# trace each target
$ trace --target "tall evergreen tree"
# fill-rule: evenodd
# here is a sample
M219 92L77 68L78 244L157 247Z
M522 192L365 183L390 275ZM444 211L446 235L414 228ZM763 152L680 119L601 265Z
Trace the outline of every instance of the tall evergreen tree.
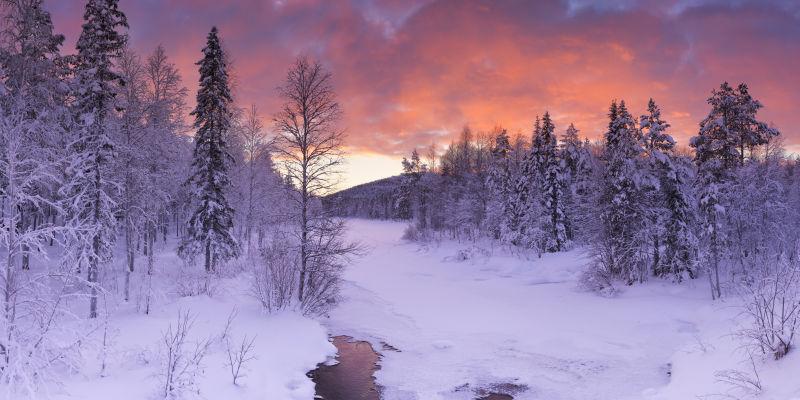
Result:
M585 155L582 148L583 144L578 136L579 130L571 123L562 136L560 142L560 158L565 168L565 173L569 175L570 180L576 179L580 172L582 165L585 161Z
M422 165L417 150L413 148L410 160L404 157L402 161L402 167L403 169L401 185L398 189L398 195L396 205L397 213L397 217L401 219L411 219L418 216L414 214L415 201L418 183L422 175Z
M539 198L543 212L544 210L543 220L545 239L544 247L546 251L555 252L562 250L567 242L566 217L564 207L564 197L565 175L563 174L557 148L557 139L555 133L555 127L548 112L544 113L542 120L541 128L537 137L541 147L538 152L538 163L537 180L539 184Z
M652 262L654 275L662 277L668 276L678 282L687 276L691 278L695 276L695 261L697 242L691 227L693 219L692 197L688 190L687 184L690 174L684 159L674 154L674 140L666 131L670 126L661 116L661 111L652 98L648 103L647 114L640 116L640 127L643 147L649 162L647 166L653 184L647 188L648 211L650 224L649 231L652 238Z
M229 206L225 192L230 183L228 168L233 159L228 150L226 139L231 126L232 110L232 99L229 88L226 58L220 43L217 28L213 27L207 37L207 43L203 50L203 58L198 62L200 75L196 109L191 113L195 117L194 126L196 130L191 175L187 183L192 186L196 208L189 221L188 235L183 239L178 252L183 256L191 259L197 254L204 253L204 265L207 272L214 272L218 263L239 256L239 247L233 235L233 209Z
M489 201L487 208L487 217L489 230L494 238L499 239L501 234L501 228L504 224L504 220L510 211L510 202L512 190L513 175L511 155L513 150L511 146L507 131L504 129L499 131L496 136L494 145L491 150L492 157L487 178L487 186L490 192Z
M601 261L611 275L621 278L629 284L644 279L645 268L641 246L644 238L641 223L645 218L640 188L642 183L641 171L639 163L641 152L636 126L623 101L618 105L613 101L609 111L609 126L605 136L605 160L606 164L603 194L601 198L601 218L602 228L599 253Z
M725 81L718 90L713 90L712 95L707 101L711 107L709 114L700 124L699 134L691 139L690 146L696 150L694 160L697 166L698 174L697 181L703 238L703 256L708 267L713 300L721 296L720 266L725 250L724 245L725 240L724 219L726 207L730 199L730 186L735 177L736 169L744 165L747 150L752 156L754 148L765 144L780 133L756 119L756 112L763 107L761 103L751 97L746 85L742 84L735 90Z
M539 203L535 189L538 185L540 158L539 152L542 147L540 134L541 122L537 115L534 127L530 149L520 162L520 166L513 180L513 190L510 194L508 215L504 224L502 237L511 244L526 247L537 246L542 236L540 231L538 218L540 214ZM518 146L522 148L522 143L518 142Z
M589 151L588 144L581 141L578 134L578 129L571 123L560 140L559 157L565 185L563 200L566 217L565 225L568 239L572 241L584 236L585 227L591 222L582 220L583 214L588 214L585 210L589 201L590 184L593 178L591 168L592 155Z
M127 35L118 30L128 27L126 15L119 10L117 0L89 0L85 8L82 31L77 43L78 52L76 69L77 91L74 105L77 117L77 136L71 145L73 155L71 163L67 170L68 182L62 189L69 205L68 223L81 229L74 230L68 248L78 267L86 263L91 292L90 301L90 318L97 317L97 289L99 265L111 260L115 233L115 225L113 193L118 185L110 179L109 165L115 153L109 125L117 85L121 84L120 77L114 70L114 62L120 55L127 41Z
M684 277L693 278L697 277L696 262L698 246L698 240L694 232L695 214L694 199L691 192L690 180L692 176L692 170L686 158L673 155L665 166L665 175L663 180L662 187L668 212L665 223L664 244L664 256L661 260L657 272L658 276L668 276L679 283Z

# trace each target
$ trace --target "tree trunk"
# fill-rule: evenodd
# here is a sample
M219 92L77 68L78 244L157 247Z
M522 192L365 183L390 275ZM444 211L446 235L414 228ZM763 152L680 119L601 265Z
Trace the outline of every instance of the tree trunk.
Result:
M301 241L300 245L301 249L301 265L299 281L298 299L301 303L304 298L305 283L307 267L307 252L308 230L307 212L308 200L308 194L306 184L306 179L305 166L304 168L303 174L302 191L301 230Z
M131 276L134 271L135 263L135 254L133 244L133 225L128 211L126 212L125 219L125 232L126 238L125 242L126 250L126 257L127 265L125 277L124 298L126 302L130 300L129 290L130 292L130 282Z
M30 270L29 259L29 254L30 248L25 242L21 246L21 270ZM30 217L29 213L25 213L23 207L21 207L19 216L20 220L20 227L23 229L20 231L24 232L27 224Z
M97 318L97 297L98 293L97 289L98 277L98 265L101 242L100 233L95 233L93 239L92 247L93 251L93 255L89 258L88 273L87 279L91 288L90 299L90 307L89 318ZM99 155L95 160L95 184L94 203L93 218L95 223L99 223L101 213L100 206L101 176Z
M153 247L151 243L150 250L147 254L147 294L145 298L144 314L150 314L150 300L153 282L153 269L155 260L153 256ZM153 236L155 237L155 233Z
M214 267L212 263L211 254L211 246L210 242L207 238L206 240L205 247L205 271L208 272L212 272Z
M12 197L8 219L5 212L6 198L3 196L2 207L2 217L6 226L8 237L8 244L6 260L4 290L4 321L7 327L6 338L5 337L6 344L3 350L6 365L8 365L11 355L11 351L10 347L14 338L16 295L17 290L15 279L15 251L14 247L17 241L17 228L14 222L15 218L15 205ZM16 196L16 191L14 179L10 179L6 190L9 196ZM13 175L14 169L10 166L9 175Z

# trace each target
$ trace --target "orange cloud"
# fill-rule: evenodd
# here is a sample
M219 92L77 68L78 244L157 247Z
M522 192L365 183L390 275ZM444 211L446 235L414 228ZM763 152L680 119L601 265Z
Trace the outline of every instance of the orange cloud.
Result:
M706 98L724 80L750 83L752 93L767 106L760 115L783 131L789 145L798 146L800 117L795 109L800 102L800 7L796 1L742 1L731 3L708 0L589 2L552 0L507 2L472 0L351 0L347 1L287 0L281 2L178 0L167 2L121 2L130 19L132 44L144 54L162 42L180 68L190 89L196 88L196 65L206 32L217 24L234 64L239 104L256 103L263 112L276 109L279 103L274 88L280 84L293 57L302 51L320 58L334 74L337 91L345 112L344 124L349 134L348 146L356 152L395 156L434 142L445 144L467 123L479 130L501 125L513 131L529 132L535 116L549 110L561 130L573 121L583 134L595 139L604 132L606 108L612 99L625 99L634 113L643 111L649 97L655 98L670 119L673 136L685 143L707 111ZM74 43L80 24L81 5L76 2L51 2L57 27Z

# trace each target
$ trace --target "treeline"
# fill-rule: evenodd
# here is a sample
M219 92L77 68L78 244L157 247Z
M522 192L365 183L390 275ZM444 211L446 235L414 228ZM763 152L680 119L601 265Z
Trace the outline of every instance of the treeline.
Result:
M756 118L762 104L751 96L745 83L733 88L725 82L707 99L711 109L687 148L678 147L657 104L651 99L644 113L634 118L624 101L612 102L608 115L608 126L599 142L581 138L574 124L559 132L548 112L536 119L530 139L521 134L513 138L502 128L475 134L468 126L440 157L430 150L423 158L416 149L402 162L403 172L399 180L390 179L346 190L330 197L332 207L347 216L412 220L407 236L422 240L438 235L463 239L488 238L538 253L563 251L578 245L590 245L597 257L595 285L606 285L617 279L629 285L656 276L679 281L698 277L702 272L711 272L715 297L721 295L722 275L733 276L758 256L780 253L793 256L796 240L797 180L794 172L797 161L783 153L778 131Z

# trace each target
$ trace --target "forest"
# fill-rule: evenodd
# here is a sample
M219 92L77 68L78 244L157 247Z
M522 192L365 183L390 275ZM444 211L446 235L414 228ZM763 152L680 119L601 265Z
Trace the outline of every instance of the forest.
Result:
M123 301L145 315L152 313L168 292L181 296L212 295L220 279L257 264L249 292L270 312L292 307L304 315L324 312L337 291L338 272L345 258L359 248L342 240L343 223L322 211L319 194L332 188L336 165L341 164L341 130L335 126L340 110L331 86L331 75L317 62L301 56L295 61L279 91L285 105L271 118L278 134L269 136L257 106L241 107L234 102L229 67L217 28L211 28L197 63L200 76L196 104L190 107L182 78L163 47L158 46L148 55L139 55L128 46L128 19L115 0L88 0L75 54L62 54L63 35L57 34L41 0L3 0L3 46L0 55L0 121L1 220L3 313L0 327L0 385L9 396L38 393L60 373L77 369L87 348L99 333L101 348L106 349L111 302ZM206 347L199 345L191 356L181 350L194 317L185 311L162 337L168 349L162 379L162 396L175 396L187 383L191 368L202 359ZM158 273L157 251L170 249L179 262ZM244 363L252 349L252 336L249 347L242 341L236 365ZM280 174L273 157L282 160Z
M583 287L611 297L620 286L633 285L654 278L678 283L696 279L707 279L711 299L745 295L749 302L746 310L756 318L756 326L748 333L763 352L779 359L791 349L800 316L798 263L800 202L798 195L797 157L784 151L779 130L758 119L757 112L765 106L751 95L745 82L734 87L724 81L707 99L709 110L689 144L679 145L669 133L670 125L653 98L639 117L634 117L623 100L612 100L608 113L608 127L599 141L582 138L573 123L559 134L548 111L536 118L531 134L511 137L505 129L474 133L468 126L440 157L433 145L421 154L416 148L403 161L400 179L391 178L341 191L325 198L327 207L342 217L409 220L404 239L420 242L448 240L471 241L492 240L526 257L587 247L593 259L581 280Z

